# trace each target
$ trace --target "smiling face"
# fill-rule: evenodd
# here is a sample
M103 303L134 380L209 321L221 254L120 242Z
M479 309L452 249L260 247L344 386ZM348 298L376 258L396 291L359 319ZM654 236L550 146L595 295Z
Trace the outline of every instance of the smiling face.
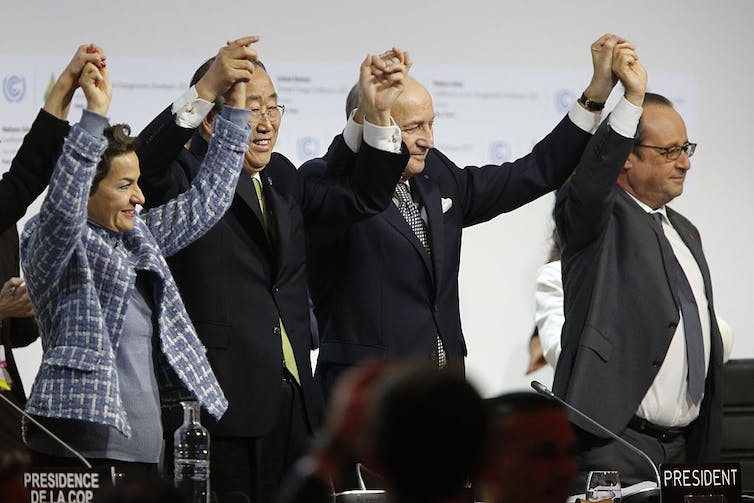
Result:
M253 117L250 121L251 135L249 142L249 148L244 157L244 169L251 174L261 171L269 162L274 147L276 142L280 125L280 118L273 121L264 113L278 105L278 98L273 83L267 72L260 68L256 68L246 86L247 90L246 107L253 111L262 112L262 116L257 123Z
M658 209L682 193L686 174L691 167L688 155L684 152L675 160L669 160L660 152L655 149L637 146L627 159L617 181L619 186L653 209ZM642 133L640 143L665 148L684 145L688 140L685 124L678 112L666 105L650 104L645 106L641 121Z
M435 115L431 96L427 90L414 79L409 77L406 81L405 89L391 109L392 116L402 133L402 140L406 145L411 155L410 159L404 171L403 179L407 179L423 171L426 157L430 149L434 147L433 126Z
M98 184L93 194L89 197L87 210L88 214L88 219L105 228L115 232L125 232L133 229L135 214L135 205L144 203L144 197L137 183L140 175L139 161L135 152L131 151L112 158L108 173Z

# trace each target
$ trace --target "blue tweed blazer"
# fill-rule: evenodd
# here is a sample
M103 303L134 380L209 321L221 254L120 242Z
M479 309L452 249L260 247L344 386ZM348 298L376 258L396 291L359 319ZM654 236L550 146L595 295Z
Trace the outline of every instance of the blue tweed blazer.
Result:
M44 350L43 360L27 404L27 411L38 416L83 420L113 426L130 437L130 427L122 406L115 360L125 313L135 282L135 269L128 257L136 260L136 268L152 271L158 280L154 311L156 315L160 350L157 377L163 399L177 398L188 389L214 417L221 418L228 404L206 358L206 352L188 316L164 257L172 255L208 231L223 215L231 203L250 133L217 115L208 154L190 190L165 204L135 217L134 229L124 233L113 233L87 221L87 201L96 166L108 142L102 137L94 137L77 124L71 129L51 179L49 189L40 212L27 223L21 239L21 260L30 297L35 308Z

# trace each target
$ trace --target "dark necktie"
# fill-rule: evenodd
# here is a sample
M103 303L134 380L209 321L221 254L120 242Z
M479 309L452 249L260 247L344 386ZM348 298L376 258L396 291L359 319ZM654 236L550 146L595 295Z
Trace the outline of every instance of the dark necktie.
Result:
M431 256L431 252L429 244L430 238L427 227L411 197L408 186L400 181L396 187L395 194L400 212L429 255ZM437 361L438 367L443 368L446 364L446 356L443 344L438 334L436 335L437 357Z
M689 394L694 404L699 403L704 392L705 376L705 362L702 329L697 305L688 279L676 257L662 227L662 213L655 212L650 214L660 231L660 238L672 286L677 294L683 319L686 347L688 370L687 378Z

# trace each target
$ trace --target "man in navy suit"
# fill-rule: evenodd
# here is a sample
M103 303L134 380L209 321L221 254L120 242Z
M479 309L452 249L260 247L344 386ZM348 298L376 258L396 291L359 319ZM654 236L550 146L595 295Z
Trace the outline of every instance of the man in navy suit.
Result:
M411 156L396 191L393 204L380 214L336 230L332 226L319 233L315 230L308 233L310 270L314 271L310 286L320 330L320 350L316 374L325 395L329 395L334 381L344 369L366 359L391 357L432 359L439 365L463 365L466 349L459 312L458 279L462 230L517 208L559 187L574 169L600 117L592 103L604 103L613 86L610 57L618 37L607 34L592 44L594 75L582 98L552 132L537 144L529 155L510 163L461 169L434 147L433 124L435 115L431 95L418 81L409 78L404 91L391 111ZM361 156L360 129L361 111L356 109L341 136L336 138L324 160L327 164L325 172L335 176L348 173L349 163ZM301 173L317 177L324 161L318 160L301 167Z
M684 121L665 97L645 92L646 73L630 45L620 44L614 50L613 68L626 90L625 96L593 138L572 178L559 190L554 213L562 244L565 322L562 333L562 348L554 379L554 392L649 454L655 463L713 461L719 457L721 426L722 344L714 310L711 281L698 230L684 217L666 205L681 194L696 144L689 142ZM617 469L624 484L655 478L651 466L585 422L576 420L579 449L578 463L583 475L591 469Z
M223 218L208 233L168 260L188 312L208 353L208 359L230 404L221 421L204 418L212 436L211 459L211 483L221 502L244 495L254 502L271 501L288 466L303 453L319 420L318 395L313 383L310 360L312 340L307 293L307 274L304 237L304 226L335 222L349 222L381 212L390 202L390 195L406 161L399 141L384 149L372 147L372 126L365 127L365 156L342 184L303 179L287 158L273 151L284 113L271 78L248 45L254 37L233 42L200 68L189 93L153 121L140 136L166 160L142 167L141 185L149 205L159 205L165 199L187 190L207 149L212 115L205 116L234 75L233 68L253 66L253 74L247 85L247 108L251 108L251 138L233 203ZM370 56L360 67L369 123L378 126L390 126L390 106L402 89L406 65L399 61L389 68ZM149 141L174 125L173 113L196 120L191 126L199 126L187 150L182 147L191 135L169 142Z

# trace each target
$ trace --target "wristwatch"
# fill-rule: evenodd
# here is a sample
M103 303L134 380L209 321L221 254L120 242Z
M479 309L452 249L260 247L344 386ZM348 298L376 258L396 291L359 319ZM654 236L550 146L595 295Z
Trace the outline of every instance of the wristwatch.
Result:
M581 96L577 101L589 111L596 112L600 111L604 109L605 103L603 102L599 102L593 101L588 99L583 92Z

